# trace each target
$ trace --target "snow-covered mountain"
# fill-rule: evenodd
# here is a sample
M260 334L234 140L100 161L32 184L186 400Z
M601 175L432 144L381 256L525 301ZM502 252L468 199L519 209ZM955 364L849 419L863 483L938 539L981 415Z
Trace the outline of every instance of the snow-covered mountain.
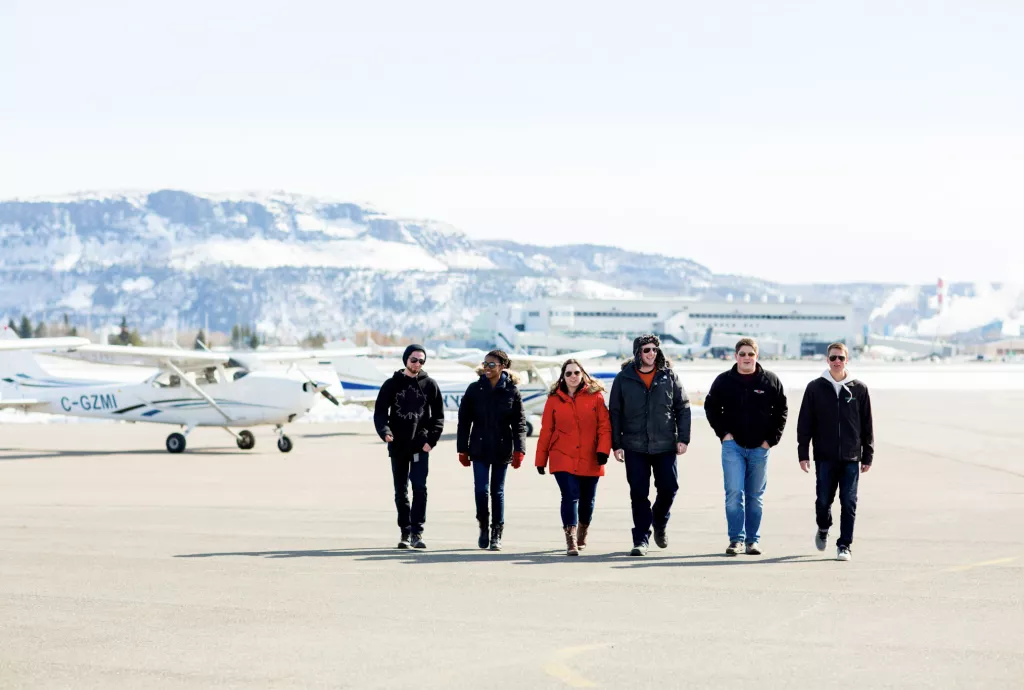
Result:
M826 301L852 300L865 322L874 310L879 320L902 314L908 295L901 293L885 300L901 286L866 285L819 285L785 286L741 276L718 275L690 260L591 245L548 247L473 239L445 223L395 218L367 206L283 193L204 196L170 189L147 193L89 193L39 200L0 202L0 314L26 314L35 319L69 313L74 322L111 323L126 315L143 331L176 325L183 328L208 324L213 329L227 331L235 324L255 324L260 330L286 338L317 331L336 335L363 328L422 335L465 334L476 313L495 304L527 301L542 296L629 297L639 295L688 295L712 299L729 295Z

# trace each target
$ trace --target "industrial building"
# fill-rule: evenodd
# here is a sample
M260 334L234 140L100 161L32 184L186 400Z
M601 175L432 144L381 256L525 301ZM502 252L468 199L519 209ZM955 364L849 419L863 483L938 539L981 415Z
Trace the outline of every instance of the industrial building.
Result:
M783 301L701 301L690 299L590 299L546 298L518 307L501 309L480 316L474 326L473 338L498 343L503 346L553 351L572 349L601 348L617 354L629 352L633 336L644 333L657 333L665 343L682 346L699 344L709 331L714 335L712 346L730 347L739 336L750 336L773 345L773 354L790 357L823 353L829 342L842 341L851 345L859 344L852 305Z

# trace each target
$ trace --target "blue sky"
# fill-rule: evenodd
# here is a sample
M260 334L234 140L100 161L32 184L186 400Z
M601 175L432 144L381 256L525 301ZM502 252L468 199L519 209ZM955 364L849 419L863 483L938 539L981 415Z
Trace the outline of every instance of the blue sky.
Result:
M541 243L595 242L691 257L720 272L746 273L776 280L1009 280L1018 278L1024 232L1024 4L1015 2L814 2L646 3L635 9L620 3L374 3L267 2L85 3L6 0L0 14L0 198L24 197L93 189L176 187L198 191L283 190L368 202L393 214L446 220L475 237L503 237Z

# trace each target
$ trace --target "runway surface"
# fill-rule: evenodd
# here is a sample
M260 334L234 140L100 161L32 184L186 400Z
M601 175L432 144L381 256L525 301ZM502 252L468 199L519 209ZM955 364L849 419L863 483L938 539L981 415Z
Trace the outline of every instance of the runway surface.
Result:
M719 445L703 419L696 420L691 451L680 460L680 487L669 528L670 548L629 559L629 502L623 467L613 462L600 484L589 548L581 558L565 558L555 481L527 467L509 472L504 552L476 550L471 472L455 460L454 425L431 457L426 552L398 551L390 471L384 447L367 424L295 425L290 431L296 450L279 454L271 432L257 430L257 449L242 453L222 430L193 431L186 454L173 456L162 450L168 427L107 424L0 426L0 688L363 688L796 687L862 688L1021 687L1024 663L1024 392L964 392L879 390L875 392L876 467L862 478L853 562L841 563L813 549L813 476L800 472L795 456L797 392L791 392L792 424L771 459L760 557L727 558Z

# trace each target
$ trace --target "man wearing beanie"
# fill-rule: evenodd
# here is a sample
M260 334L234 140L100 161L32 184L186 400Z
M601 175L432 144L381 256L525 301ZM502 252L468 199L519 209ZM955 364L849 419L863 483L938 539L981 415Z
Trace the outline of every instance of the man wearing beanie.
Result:
M624 363L612 386L609 404L612 433L612 446L617 461L625 463L634 523L632 556L646 556L652 525L655 541L660 548L668 547L666 529L673 500L678 489L677 456L685 453L690 441L691 419L688 395L660 349L660 339L654 335L646 335L635 339L633 345L634 358ZM649 500L650 479L653 472L656 494L653 510Z
M378 435L387 444L391 461L395 493L395 500L401 537L398 548L426 548L422 536L426 513L428 461L429 453L438 442L443 430L444 420L443 399L438 385L423 369L426 360L425 347L415 344L407 347L403 355L404 369L399 370L382 385L375 404L374 421ZM408 485L412 482L413 500L410 510Z

